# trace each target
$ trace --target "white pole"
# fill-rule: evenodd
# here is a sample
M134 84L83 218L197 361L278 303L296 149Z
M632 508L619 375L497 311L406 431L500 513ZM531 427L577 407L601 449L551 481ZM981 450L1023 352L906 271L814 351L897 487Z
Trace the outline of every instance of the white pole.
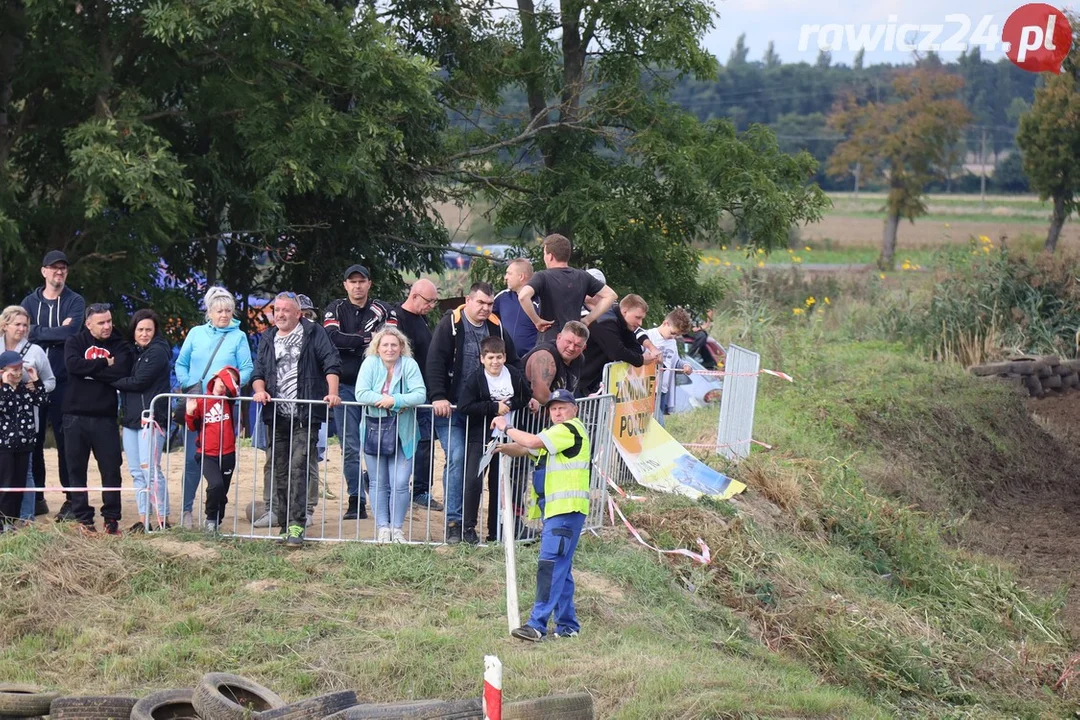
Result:
M503 523L503 540L505 551L507 618L510 632L520 626L520 615L518 601L515 548L516 544L515 525L510 467L510 457L500 454L500 474Z

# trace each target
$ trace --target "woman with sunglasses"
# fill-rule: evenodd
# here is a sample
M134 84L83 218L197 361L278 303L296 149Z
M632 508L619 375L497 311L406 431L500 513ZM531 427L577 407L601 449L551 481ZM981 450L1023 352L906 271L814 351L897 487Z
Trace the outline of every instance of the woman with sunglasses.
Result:
M175 365L178 384L182 392L197 395L207 395L207 384L223 367L232 366L239 370L241 388L249 382L253 369L253 362L247 337L239 326L239 321L234 318L235 300L232 293L222 287L212 287L206 294L204 300L207 322L191 329L186 336ZM194 527L192 509L202 474L199 464L195 458L195 432L185 432L185 468L183 482L183 505L181 517L182 528Z

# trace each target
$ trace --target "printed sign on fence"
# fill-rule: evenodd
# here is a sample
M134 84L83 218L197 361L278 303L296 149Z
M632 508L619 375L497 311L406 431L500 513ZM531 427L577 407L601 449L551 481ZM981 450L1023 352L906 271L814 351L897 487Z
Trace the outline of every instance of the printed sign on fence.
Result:
M656 388L656 363L637 368L623 362L606 365L604 387L615 396L612 431L620 455L639 484L661 491L682 494L695 499L703 494L725 499L743 491L745 486L702 463L682 447L653 417Z

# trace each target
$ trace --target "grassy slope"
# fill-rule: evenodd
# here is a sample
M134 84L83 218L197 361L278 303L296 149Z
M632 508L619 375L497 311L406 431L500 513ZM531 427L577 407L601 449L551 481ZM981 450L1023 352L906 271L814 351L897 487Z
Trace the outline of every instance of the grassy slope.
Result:
M247 673L292 699L348 686L373 701L413 697L463 697L479 693L483 654L497 653L506 665L506 695L512 699L585 688L595 695L600 717L650 718L755 717L1060 717L1069 701L1051 691L1070 648L1054 618L1055 604L1032 597L997 567L951 549L952 517L998 489L989 467L1015 482L1032 482L1029 459L1062 450L1031 424L1017 397L948 367L926 364L896 345L845 343L804 330L779 336L767 331L742 341L797 377L795 385L762 379L755 436L778 445L773 453L756 455L735 471L752 488L737 503L721 505L665 495L625 507L635 522L662 546L692 546L700 535L717 558L709 569L654 556L614 529L584 540L578 558L579 608L585 632L578 640L530 646L507 638L500 549L434 549L346 545L311 547L292 553L266 542L207 541L193 535L85 539L52 527L0 539L0 679L37 682L78 693L133 692L190 685L206 670ZM715 410L671 418L671 430L687 440L714 433ZM534 550L519 557L523 608L531 602ZM913 501L945 520L944 524L905 505Z

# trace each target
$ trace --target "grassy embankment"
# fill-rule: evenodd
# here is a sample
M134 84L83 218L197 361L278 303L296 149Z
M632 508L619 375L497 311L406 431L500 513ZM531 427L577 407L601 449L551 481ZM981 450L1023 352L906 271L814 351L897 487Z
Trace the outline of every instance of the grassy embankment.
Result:
M586 688L595 695L600 718L1060 717L1073 699L1054 688L1066 667L1071 645L1055 616L1060 600L1032 595L996 564L956 549L964 514L1019 483L1056 480L1026 460L1064 451L1030 421L1019 399L1008 390L968 378L960 368L926 363L900 345L874 341L868 323L881 299L852 291L802 314L785 309L792 301L743 297L723 308L716 334L761 351L767 364L796 375L792 386L767 377L761 382L755 435L778 446L732 470L751 489L730 505L660 495L625 508L660 546L692 546L700 535L716 558L709 568L656 557L615 528L584 540L577 560L581 638L532 646L507 638L501 549L323 546L290 553L267 542L210 541L194 535L87 539L49 527L0 539L0 679L41 683L76 693L131 692L191 685L202 672L220 670L249 674L290 699L347 687L372 700L477 695L484 654L497 653L505 664L505 694L512 699ZM673 433L689 442L715 433L714 409L671 419ZM531 602L535 554L527 550L519 556L523 605Z

